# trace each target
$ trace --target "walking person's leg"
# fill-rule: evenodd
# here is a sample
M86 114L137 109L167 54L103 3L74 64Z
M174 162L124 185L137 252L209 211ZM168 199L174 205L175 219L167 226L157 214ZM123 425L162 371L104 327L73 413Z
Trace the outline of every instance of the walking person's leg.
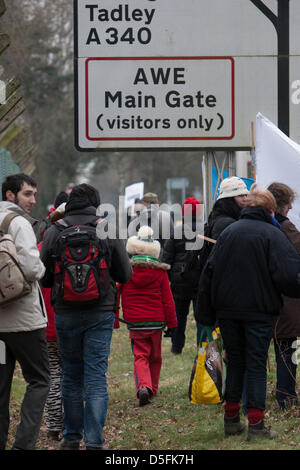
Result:
M99 449L103 448L104 439L103 434L103 429L106 419L109 397L107 389L106 373L108 366L108 361L115 317L113 312L101 312L95 314L91 313L89 323L84 334L83 349L84 371L84 376L85 398L86 402L84 414L84 434L85 444L87 449Z
M190 299L187 299L179 297L174 297L175 306L177 321L177 326L174 333L172 337L172 352L175 354L181 354L183 348L185 344L185 333L190 304Z
M32 331L15 333L14 344L10 343L10 347L13 348L13 352L20 365L24 378L27 382L27 386L21 407L21 420L16 432L15 441L13 447L17 449L34 450L39 433L45 404L49 390L50 379L46 336L44 328Z
M244 431L245 427L244 423L240 422L240 404L243 388L243 382L245 367L245 343L243 323L241 322L229 319L220 319L219 324L225 351L226 349L227 361L227 369L226 382L225 399L226 401L224 409L225 413L224 420L224 425L225 435L232 435L239 434Z
M135 385L137 393L138 399L139 397L141 389L144 396L145 394L145 399L140 400L140 405L148 403L148 398L146 395L146 389L148 390L148 394L152 395L153 391L152 380L150 368L151 342L151 334L146 330L142 331L138 330L131 330L130 335L132 351L134 356L134 371Z
M161 348L162 332L161 330L153 330L153 335L152 333L151 340L152 344L150 358L149 362L150 364L150 369L152 384L152 389L153 395L157 395L158 391L160 374L161 370L162 362L162 352Z
M296 349L295 345L296 345L297 338L279 339L274 338L274 345L276 360L277 383L276 384L276 398L280 408L283 410L293 403L297 403L296 382L297 363L296 362L294 356Z
M48 436L54 439L59 439L59 434L63 429L63 412L61 390L61 381L62 377L61 360L57 341L47 341L50 375L50 389L45 406L45 421L48 432Z
M248 440L256 436L272 439L277 436L276 432L267 429L264 425L264 414L266 398L267 380L267 364L268 352L273 330L273 323L271 318L269 322L245 322L246 352L247 388L247 398L248 420L249 424L248 431Z
M56 312L55 318L55 322L61 359L62 371L62 384L61 388L64 413L64 429L62 434L64 438L61 448L66 450L79 449L80 442L83 437L84 427L84 392L83 359L83 349L82 342L83 334L81 324L81 313L79 312L74 315L68 311L68 313Z
M3 353L3 357L0 366L0 451L5 449L7 441L9 426L10 417L9 410L10 396L11 388L15 366L15 358L12 352L8 346L6 339L7 334L0 334L0 339L5 346L2 349Z

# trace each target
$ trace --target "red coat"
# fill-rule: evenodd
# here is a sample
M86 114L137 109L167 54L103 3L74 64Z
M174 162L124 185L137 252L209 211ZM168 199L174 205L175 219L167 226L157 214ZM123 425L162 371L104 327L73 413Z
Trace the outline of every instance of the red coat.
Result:
M167 328L173 328L177 326L177 321L174 302L170 287L168 276L166 270L158 267L142 267L133 265L133 274L129 282L125 284L119 285L119 291L122 301L123 319L131 323L140 322L166 322Z

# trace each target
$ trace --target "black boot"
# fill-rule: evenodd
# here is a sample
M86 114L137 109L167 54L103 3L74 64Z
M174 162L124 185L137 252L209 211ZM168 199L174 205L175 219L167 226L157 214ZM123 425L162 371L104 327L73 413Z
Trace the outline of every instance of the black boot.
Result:
M69 441L63 440L60 446L60 450L79 450L80 448L80 442L74 441Z
M147 387L141 387L138 394L139 400L139 406L143 406L148 404L150 403L149 396L149 392Z
M248 441L253 439L254 438L274 439L278 436L277 432L270 429L266 428L264 424L264 420L262 418L262 420L255 424L250 424L249 422L248 429L248 435L247 439Z
M225 434L226 436L237 435L241 434L245 429L245 423L240 421L240 416L238 413L237 415L231 418L226 418L228 417L224 416L224 428Z

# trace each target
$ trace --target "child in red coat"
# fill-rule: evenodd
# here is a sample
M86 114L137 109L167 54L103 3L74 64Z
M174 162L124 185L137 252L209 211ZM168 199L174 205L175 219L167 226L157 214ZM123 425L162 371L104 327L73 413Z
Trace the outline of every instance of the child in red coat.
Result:
M138 236L130 237L127 242L127 251L132 256L131 260L133 275L128 283L119 286L119 295L122 301L123 318L128 324L134 360L134 370L135 384L140 406L146 405L151 397L157 394L162 361L161 347L162 339L162 331L166 326L170 329L175 328L177 324L174 302L169 283L167 272L170 266L159 261L160 243L152 238L153 230L147 226L142 226L138 232Z

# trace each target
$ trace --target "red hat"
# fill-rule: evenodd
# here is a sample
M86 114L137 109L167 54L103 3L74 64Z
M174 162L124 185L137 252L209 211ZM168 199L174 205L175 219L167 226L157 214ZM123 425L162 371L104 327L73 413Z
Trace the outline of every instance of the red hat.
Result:
M188 197L184 202L182 206L182 215L184 216L188 216L193 215L191 216L201 215L201 205L200 201L193 197ZM197 210L197 206L199 206L198 208Z

